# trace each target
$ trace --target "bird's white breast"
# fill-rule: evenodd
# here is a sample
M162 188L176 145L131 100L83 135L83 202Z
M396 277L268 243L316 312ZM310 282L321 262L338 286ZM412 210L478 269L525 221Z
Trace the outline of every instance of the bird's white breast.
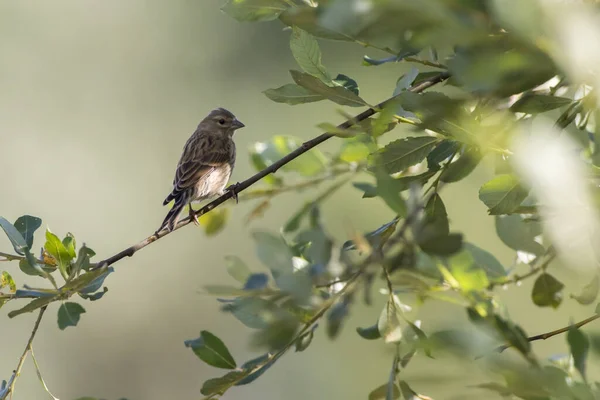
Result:
M224 164L208 173L205 180L200 181L197 188L198 200L222 194L224 189L228 182L232 171L229 164Z

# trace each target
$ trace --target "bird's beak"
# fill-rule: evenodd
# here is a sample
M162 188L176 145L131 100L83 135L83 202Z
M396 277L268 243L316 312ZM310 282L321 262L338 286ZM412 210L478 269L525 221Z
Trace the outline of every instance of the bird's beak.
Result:
M235 129L239 129L245 127L245 125L237 119L234 119L232 123L232 125L234 128Z

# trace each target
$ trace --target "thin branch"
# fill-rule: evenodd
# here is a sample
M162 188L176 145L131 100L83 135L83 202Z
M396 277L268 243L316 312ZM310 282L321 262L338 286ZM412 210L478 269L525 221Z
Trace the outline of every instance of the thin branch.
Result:
M495 286L502 285L515 284L520 282L528 278L536 275L541 272L545 271L550 263L556 258L556 253L552 245L543 256L538 256L535 263L528 272L522 275L515 275L502 281L494 282L490 283L488 287L489 290L493 289ZM544 259L543 261L540 260Z
M20 358L16 368L13 373L7 385L7 390L3 394L0 400L4 400L8 395L13 393L17 378L20 374L23 365L28 354L32 348L32 343L37 332L41 321L44 314L46 310L47 306L43 306L40 310L31 334L24 351Z
M527 338L527 341L530 342L548 339L557 335L568 332L570 329L575 328L579 329L583 326L600 318L600 315L597 314L586 319L571 325L555 330L541 334L533 336ZM500 353L512 346L508 344L496 347L495 351Z
M274 163L242 182L235 185L235 192L239 193L253 185L268 175L274 173L282 167L320 144L335 136L334 134L328 133L324 133L304 143L298 148ZM109 266L117 262L126 257L131 257L138 251L170 233L169 231L164 230L161 232L157 232L138 243L121 251L114 255L98 263L95 269L104 265ZM366 110L359 114L351 120L346 121L337 126L337 130L345 130L351 127L358 122L365 120L372 116L385 107L385 105L395 100L400 94L378 104L374 107ZM410 88L409 91L415 93L421 92L435 85L448 79L451 75L447 72L441 72L441 73ZM195 216L197 217L207 213L222 204L229 199L233 197L234 193L228 190L226 193L195 212ZM191 217L186 217L177 224L173 231L188 225L191 221Z

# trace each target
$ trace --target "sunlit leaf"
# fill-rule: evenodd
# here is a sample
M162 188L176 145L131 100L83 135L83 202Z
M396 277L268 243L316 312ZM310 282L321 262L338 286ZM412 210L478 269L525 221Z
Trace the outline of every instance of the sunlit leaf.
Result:
M477 291L486 289L489 285L489 281L485 270L476 263L474 258L469 251L464 251L455 255L448 259L449 269L453 277L459 284L461 290L465 292Z
M62 303L58 311L58 327L63 330L70 326L76 326L80 319L81 314L86 312L84 308L80 304L72 302L66 302Z
M523 188L518 178L513 175L506 174L497 176L482 186L479 192L479 199L484 202L489 209L489 213L493 215L508 214L517 208L529 194L529 190Z
M338 104L347 106L358 107L367 105L366 102L352 91L342 86L328 86L320 80L311 75L297 71L291 70L290 72L295 83L313 92L313 93L321 95Z
M62 242L69 255L72 258L70 259L74 259L78 256L75 250L76 248L76 242L75 238L73 234L69 232L65 237Z
M374 165L381 166L390 174L402 171L424 160L429 153L439 141L436 137L422 136L420 137L412 137L396 140L390 143L376 153L372 155L371 161Z
M563 296L562 295L562 289L564 288L564 284L559 281L551 275L547 273L543 273L537 277L532 290L532 299L533 303L541 307L546 307L551 306L552 308L556 308L561 304Z
M0 274L0 290L4 287L8 287L10 291L14 293L16 290L16 285L12 277L8 272L4 271Z
M69 252L58 237L47 228L46 235L46 242L44 247L47 252L56 260L58 267L62 275L66 278L68 275L67 271L70 266L70 262L73 258Z
M278 18L281 13L290 6L283 0L228 0L226 4L220 9L225 12L225 13L239 21L269 21Z
M217 337L211 333L205 330L202 330L199 338L192 340L188 340L184 342L186 347L190 347L197 356L203 361L209 365L219 368L230 369L235 369L237 365L229 351L223 342Z
M529 114L534 114L541 113L565 106L571 103L574 100L567 98L555 96L538 94L529 94L523 96L510 107L511 111Z
M597 299L600 288L600 277L596 274L590 282L584 287L583 287L580 293L576 295L571 293L571 298L575 299L578 302L583 305L587 305L593 303Z

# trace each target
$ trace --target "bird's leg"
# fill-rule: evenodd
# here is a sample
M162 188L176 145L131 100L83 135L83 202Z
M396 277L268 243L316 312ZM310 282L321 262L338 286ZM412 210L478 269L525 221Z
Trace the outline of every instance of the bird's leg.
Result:
M192 204L191 201L188 205L189 212L189 216L194 224L198 226L200 225L199 222L198 218L195 213L194 209L192 208Z
M231 185L224 190L232 193L232 197L236 202L237 205L238 201L238 196L237 189L239 185L239 182L236 183Z

